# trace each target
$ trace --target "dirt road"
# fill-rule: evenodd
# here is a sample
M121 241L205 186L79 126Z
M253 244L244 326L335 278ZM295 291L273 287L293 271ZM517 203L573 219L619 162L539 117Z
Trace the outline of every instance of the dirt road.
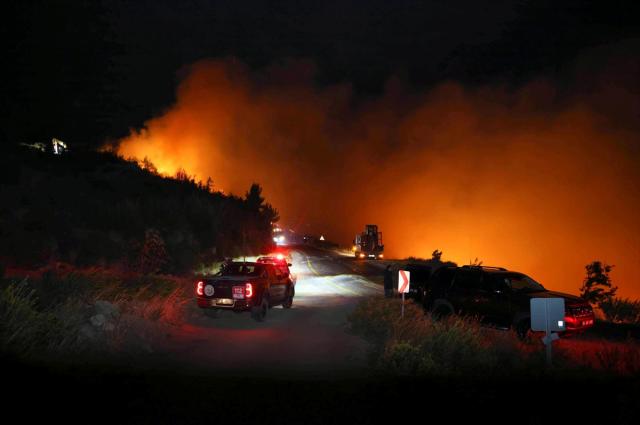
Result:
M382 269L331 252L308 248L291 248L292 272L297 275L296 294L292 310L288 310L278 307L271 308L264 323L255 322L248 313L239 314L229 311L220 312L217 317L212 317L195 305L195 301L187 305L187 324L169 332L160 346L166 353L195 367L219 369L221 373L236 374L262 373L329 376L359 373L366 369L366 343L358 337L351 335L347 332L347 316L363 297L382 296L381 286L372 282L369 278L378 280Z

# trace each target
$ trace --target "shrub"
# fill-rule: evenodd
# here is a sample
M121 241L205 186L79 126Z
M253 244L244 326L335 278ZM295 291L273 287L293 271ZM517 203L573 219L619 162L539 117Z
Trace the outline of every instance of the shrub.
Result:
M436 370L436 364L431 356L419 347L417 347L408 342L395 342L397 343L388 344L381 360L381 366L387 371L399 375L407 375L412 376L430 373Z
M613 322L633 323L640 324L640 301L633 301L629 299L613 298L598 304L604 314L606 319Z
M140 253L140 259L139 270L144 273L158 273L164 270L169 265L169 259L164 241L160 233L155 229L147 229L145 233L145 240Z
M496 373L500 364L507 364L513 367L526 367L529 357L519 350L521 345L513 334L507 333L493 343L486 330L481 328L479 322L474 318L451 317L441 320L436 320L424 312L422 307L410 301L406 303L404 319L400 317L401 303L400 299L370 298L361 302L349 317L351 330L371 343L371 363L380 370L401 375L429 374L434 375L469 374L474 375Z
M436 321L430 320L430 328L422 344L422 350L433 358L437 367L436 372L441 374L462 373L491 372L495 369L497 357L494 348L486 337L482 335L479 323L475 319L452 316L444 320Z

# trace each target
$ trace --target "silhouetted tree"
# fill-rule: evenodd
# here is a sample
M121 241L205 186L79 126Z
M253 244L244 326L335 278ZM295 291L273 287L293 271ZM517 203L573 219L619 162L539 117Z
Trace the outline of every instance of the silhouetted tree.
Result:
M600 261L593 261L593 262L585 266L586 274L582 287L580 289L581 297L590 303L590 304L599 305L604 302L609 302L615 295L618 288L613 286L609 274L614 266L603 263Z
M280 218L279 213L270 203L266 203L263 208L262 212L263 218L264 219L266 223L271 224L269 225L276 223Z
M178 168L175 175L175 179L181 181L188 182L192 182L195 180L191 177L190 177L184 168Z
M432 256L431 260L440 262L441 260L442 255L442 251L437 249L432 252Z
M146 155L142 161L141 168L142 168L154 174L158 174L158 172L157 168L153 163L152 161L147 158Z
M260 212L264 202L265 198L261 196L262 192L262 189L260 185L256 183L253 183L250 188L245 195L245 202L249 211Z

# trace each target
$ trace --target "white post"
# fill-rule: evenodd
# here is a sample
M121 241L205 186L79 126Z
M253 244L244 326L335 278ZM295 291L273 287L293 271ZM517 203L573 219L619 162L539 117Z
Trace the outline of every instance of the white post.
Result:
M549 316L548 307L545 303L546 329L546 356L547 366L551 366L552 362L552 340L549 320L550 320Z

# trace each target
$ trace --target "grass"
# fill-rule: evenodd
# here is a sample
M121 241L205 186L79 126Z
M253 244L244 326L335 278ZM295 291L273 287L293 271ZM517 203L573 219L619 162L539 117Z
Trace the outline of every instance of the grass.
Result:
M558 363L565 367L581 368L603 372L607 374L611 374L627 376L640 376L640 344L634 340L629 340L625 342L620 342L571 338L562 339L555 344L554 349L556 353Z
M400 376L487 377L520 375L529 376L550 371L545 366L544 344L538 340L520 341L514 332L499 331L481 326L478 318L453 316L437 321L420 306L410 301L405 304L405 318L400 318L401 300L374 297L362 301L349 317L352 332L361 336L371 343L370 362L372 367L382 373ZM553 372L561 374L588 373L620 376L640 376L640 345L634 340L623 342L597 341L573 337L562 339L554 344L554 361Z
M155 325L179 325L183 320L183 306L189 300L185 290L187 286L184 279L161 275L143 275L99 268L78 269L67 267L57 267L34 271L23 277L3 277L0 281L0 351L24 357L62 356L74 353L95 352L119 352L123 347L133 348L137 344L148 351Z

